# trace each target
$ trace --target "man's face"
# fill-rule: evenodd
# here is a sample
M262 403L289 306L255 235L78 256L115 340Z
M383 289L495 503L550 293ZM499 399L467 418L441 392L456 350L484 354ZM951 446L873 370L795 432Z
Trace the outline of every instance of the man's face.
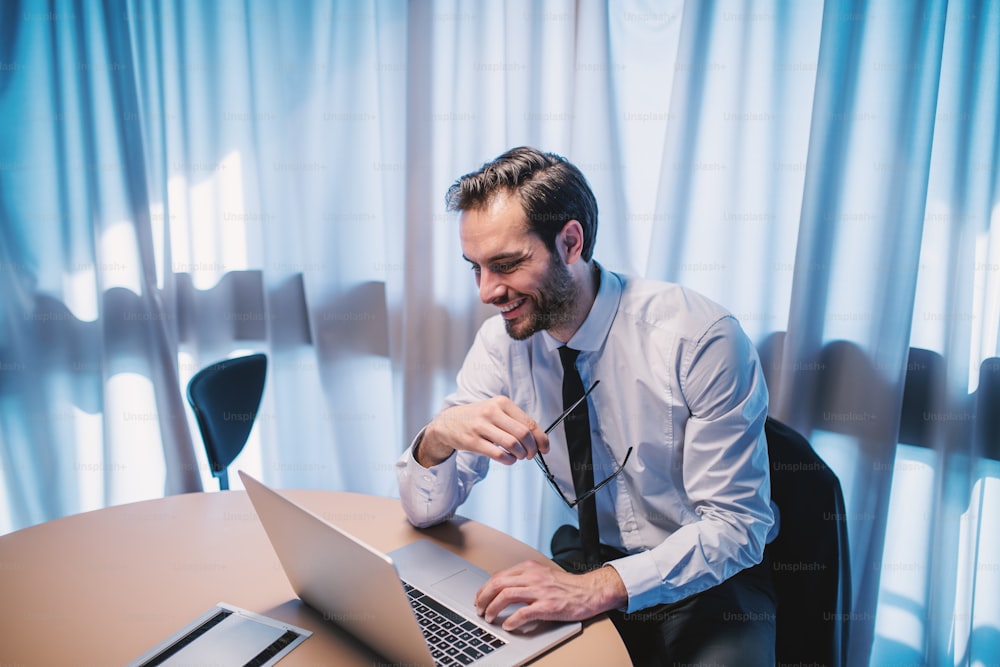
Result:
M513 339L522 340L543 329L557 330L571 323L577 289L569 271L559 255L550 252L540 238L529 231L527 218L516 197L500 195L485 209L465 211L460 215L460 234L463 254L473 267L482 302L499 308L509 334Z

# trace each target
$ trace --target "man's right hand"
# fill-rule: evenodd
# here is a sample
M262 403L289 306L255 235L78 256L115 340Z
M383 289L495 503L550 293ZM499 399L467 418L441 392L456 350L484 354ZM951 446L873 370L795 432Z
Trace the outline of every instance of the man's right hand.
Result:
M548 437L537 423L507 397L499 396L487 400L445 409L425 428L423 436L415 451L416 460L424 467L431 467L444 461L456 450L463 450L482 454L503 464L510 465L521 459L532 459L538 452L547 453L549 446Z

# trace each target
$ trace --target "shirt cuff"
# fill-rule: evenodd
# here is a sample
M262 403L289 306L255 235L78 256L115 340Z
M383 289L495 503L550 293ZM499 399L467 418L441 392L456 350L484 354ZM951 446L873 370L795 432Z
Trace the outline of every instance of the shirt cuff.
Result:
M657 562L650 551L645 551L606 563L615 569L624 583L628 596L628 603L625 613L631 613L661 602L660 588L662 581Z
M456 453L454 452L446 459L440 463L429 468L425 467L418 462L415 455L416 450L425 432L421 430L414 439L409 448L406 466L408 475L414 484L414 488L422 492L429 493L443 486L450 486L454 481L457 472Z
M422 430L414 439L410 446L397 463L397 471L400 483L402 503L408 518L413 525L419 528L430 526L450 518L449 513L453 511L455 490L457 486L457 456L454 454L439 464L426 469L417 461L414 453L423 435Z

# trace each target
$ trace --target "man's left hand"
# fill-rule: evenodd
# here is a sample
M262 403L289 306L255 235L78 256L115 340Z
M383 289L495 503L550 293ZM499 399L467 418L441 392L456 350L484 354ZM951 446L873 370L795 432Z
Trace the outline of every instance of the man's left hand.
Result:
M605 566L584 574L573 574L533 561L526 561L493 575L476 595L475 603L478 613L491 623L511 604L524 603L502 623L503 630L510 631L532 627L539 621L578 621L587 619L609 610L626 606L628 597L624 584L614 568Z

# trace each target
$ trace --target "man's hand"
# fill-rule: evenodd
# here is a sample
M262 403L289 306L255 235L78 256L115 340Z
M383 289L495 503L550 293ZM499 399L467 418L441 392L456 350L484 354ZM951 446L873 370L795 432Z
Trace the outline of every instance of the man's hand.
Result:
M483 401L465 405L454 406L443 411L427 426L415 452L416 460L425 467L431 467L444 461L457 449L483 454L496 461L509 465L519 460L533 458L540 450L543 454L548 452L548 437L536 422L507 397L499 396Z
M502 623L503 629L509 631L532 626L539 621L578 621L587 619L609 610L626 606L628 596L624 584L614 567L602 567L585 574L573 574L533 561L526 561L493 575L476 595L475 603L478 613L492 624L501 612L511 604L525 603Z

